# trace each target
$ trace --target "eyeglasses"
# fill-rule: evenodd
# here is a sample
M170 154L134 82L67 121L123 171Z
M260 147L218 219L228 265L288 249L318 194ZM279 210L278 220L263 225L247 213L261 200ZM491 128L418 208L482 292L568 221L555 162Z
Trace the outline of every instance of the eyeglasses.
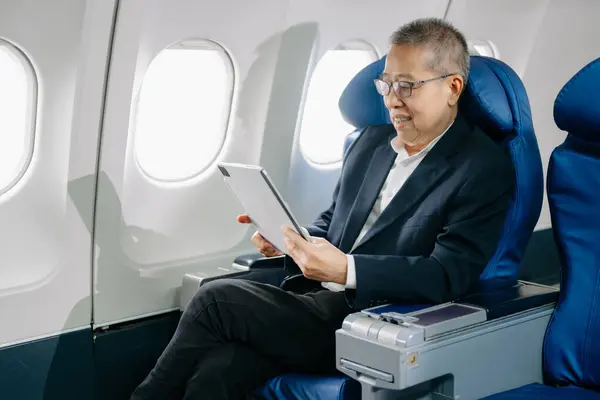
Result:
M441 76L435 77L430 79L413 82L407 81L400 81L388 82L380 78L374 80L374 83L379 94L383 96L387 96L392 89L398 98L406 98L411 96L414 88L428 82L445 78L455 74L446 74Z

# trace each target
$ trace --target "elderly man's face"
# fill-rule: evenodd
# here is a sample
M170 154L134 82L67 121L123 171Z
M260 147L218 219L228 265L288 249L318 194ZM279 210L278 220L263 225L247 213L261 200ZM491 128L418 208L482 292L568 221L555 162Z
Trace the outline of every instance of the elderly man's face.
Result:
M452 78L448 77L414 86L409 97L398 96L392 91L384 97L385 104L390 113L391 119L400 139L407 144L416 144L425 139L442 132L448 125L454 116L452 106L456 104L458 97ZM438 77L440 73L426 69L427 60L433 55L427 49L405 45L393 45L387 57L385 69L382 75L382 79L387 82L402 81L416 82ZM460 77L460 86L458 90L462 89L462 81Z

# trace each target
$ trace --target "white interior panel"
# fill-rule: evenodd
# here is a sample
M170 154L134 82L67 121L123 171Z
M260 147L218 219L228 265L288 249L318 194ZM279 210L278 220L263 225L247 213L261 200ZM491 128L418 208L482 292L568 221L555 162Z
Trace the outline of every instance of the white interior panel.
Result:
M103 134L98 195L95 273L96 273L94 319L97 326L178 307L177 289L185 272L230 267L234 256L253 249L248 239L251 231L235 221L236 214L242 210L222 179L214 164L199 175L181 182L160 182L150 179L141 172L134 158L135 131L132 117L146 70L155 56L164 49L184 39L208 39L222 46L233 60L235 73L232 112L224 145L216 160L261 164L261 146L268 130L279 133L276 151L288 158L292 132L278 132L276 117L267 115L272 97L273 81L287 72L280 50L282 40L290 40L288 32L282 32L287 3L276 0L262 0L257 2L181 0L175 8L170 0L131 0L120 4L111 64ZM294 81L300 86L304 80L293 79L287 81L283 91L293 90ZM278 154L269 153L269 161L279 167ZM281 179L273 175L276 184L281 184Z
M304 23L317 23L318 32L314 55L311 59L305 92L308 87L311 72L326 52L350 41L359 40L372 45L377 51L379 57L387 53L390 35L403 24L422 17L443 17L448 5L448 0L425 1L409 0L346 1L332 0L292 0L288 20L289 25ZM311 162L302 154L297 137L293 148L287 194L288 202L301 224L309 223L321 212L328 208L331 202L331 197L340 172L341 162L317 165ZM301 110L307 98L303 98L297 122L301 120ZM298 135L300 126L293 128ZM326 136L328 132L323 131L319 135ZM351 128L347 133L351 133Z
M90 285L91 273L91 230L97 148L98 128L107 47L112 19L112 1L105 1L89 4L80 0L22 0L0 3L0 37L14 44L32 61L38 80L38 97L35 139L32 162L20 181L0 198L0 266L0 321L0 346L90 325L91 309ZM88 175L87 185L71 187L71 180ZM76 199L81 207L74 206Z
M546 176L549 158L554 148L563 142L567 133L558 129L554 121L553 112L554 102L558 93L565 83L584 66L600 56L600 47L597 40L600 35L600 25L597 18L600 13L600 2L593 0L571 0L567 2L559 0L552 0L547 7L544 17L535 34L534 45L529 55L523 78L530 99L535 128L544 168L544 176ZM550 227L551 223L546 191L544 191L544 203L537 229Z
M527 1L511 0L453 0L446 19L452 23L470 40L489 40L497 46L502 60L509 65L522 77L538 30L546 10L549 0L531 0Z

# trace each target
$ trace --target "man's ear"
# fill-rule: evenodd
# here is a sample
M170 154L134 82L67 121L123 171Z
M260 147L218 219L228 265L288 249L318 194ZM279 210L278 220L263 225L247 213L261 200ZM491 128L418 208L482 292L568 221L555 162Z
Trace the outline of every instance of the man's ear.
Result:
M456 105L461 94L464 88L464 83L463 78L459 75L453 75L449 83L450 95L448 102L449 105L452 106Z

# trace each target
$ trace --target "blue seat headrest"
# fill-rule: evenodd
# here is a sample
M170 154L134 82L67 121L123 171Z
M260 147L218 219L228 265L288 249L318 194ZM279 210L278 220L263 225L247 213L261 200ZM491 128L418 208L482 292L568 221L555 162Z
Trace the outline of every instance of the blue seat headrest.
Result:
M591 62L584 67L565 84L558 94L554 104L554 116L555 122L560 129L566 131L573 136L593 142L600 142L600 58Z
M480 128L496 141L501 141L513 134L513 129L519 124L518 117L513 115L511 108L511 100L516 101L507 97L507 92L502 83L502 78L496 74L505 72L497 67L498 60L483 57L471 56L471 69L465 90L460 100L459 107L461 113L472 123Z
M486 57L471 56L471 69L465 91L461 97L460 109L470 122L478 126L495 140L500 141L512 132L517 122L511 111L511 99L507 98L506 91L496 73L502 73L502 68L495 68L495 64L500 62ZM358 129L371 125L387 124L391 122L382 98L375 89L373 82L384 70L386 57L383 58L369 65L359 72L351 81L342 94L339 101L339 108L345 120Z
M339 102L339 108L344 119L348 123L358 129L364 128L369 125L381 125L391 123L389 114L384 104L381 95L376 91L373 81L383 72L385 65L385 56L383 58L370 64L359 72L349 83L340 97Z

